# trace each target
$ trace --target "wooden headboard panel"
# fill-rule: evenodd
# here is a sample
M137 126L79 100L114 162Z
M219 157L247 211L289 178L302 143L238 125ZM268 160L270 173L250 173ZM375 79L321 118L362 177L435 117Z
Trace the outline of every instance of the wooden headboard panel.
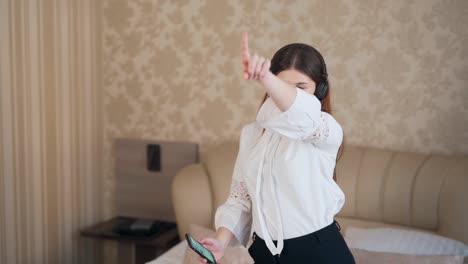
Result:
M144 218L157 219L169 221L175 221L175 217L171 197L171 187L172 179L179 170L186 165L198 162L198 144L190 142L182 142L151 140L131 139L116 139L114 143L115 157L116 181L116 207L117 215ZM160 171L149 171L147 167L147 149L149 144L159 145L160 151Z

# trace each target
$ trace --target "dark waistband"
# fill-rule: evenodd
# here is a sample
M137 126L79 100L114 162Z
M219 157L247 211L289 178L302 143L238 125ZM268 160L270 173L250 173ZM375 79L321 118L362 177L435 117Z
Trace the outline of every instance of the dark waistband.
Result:
M321 241L328 240L328 238L341 230L341 228L339 224L335 219L331 224L327 226L312 233L297 237L288 239L284 239L284 243L297 242L299 242L303 240L309 240L309 239L313 238L319 242ZM257 239L264 241L263 239L254 232L252 238L254 241ZM276 245L277 240L273 240L274 244Z

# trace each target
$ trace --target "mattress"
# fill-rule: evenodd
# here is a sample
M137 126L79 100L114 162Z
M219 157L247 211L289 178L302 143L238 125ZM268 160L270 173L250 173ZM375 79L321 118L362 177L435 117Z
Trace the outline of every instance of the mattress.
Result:
M178 264L183 263L187 246L187 240L183 240L177 244L169 250L154 260L150 262L145 263L147 264Z

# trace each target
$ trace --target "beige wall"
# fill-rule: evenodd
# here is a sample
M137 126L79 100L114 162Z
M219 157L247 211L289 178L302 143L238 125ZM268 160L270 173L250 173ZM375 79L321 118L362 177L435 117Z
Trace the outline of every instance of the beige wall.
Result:
M238 139L241 126L254 119L263 92L259 85L241 80L239 50L240 32L247 29L251 37L251 46L267 57L283 45L292 42L307 42L321 50L326 59L334 89L335 116L344 127L347 143L423 152L468 153L468 15L468 2L463 0L369 1L359 0L297 1L156 1L104 0L102 9L99 1L45 0L0 0L0 228L0 263L92 263L94 244L78 238L77 229L113 214L114 183L112 141L116 137L128 137L194 141L200 143L202 152L218 142ZM103 208L99 208L100 191L104 191ZM103 174L104 185L99 185Z
M200 143L202 152L212 145L225 140L237 140L242 125L254 119L263 91L259 85L241 79L239 49L241 31L246 30L250 33L251 47L269 58L281 46L291 42L307 42L321 50L327 62L330 78L334 88L335 116L344 128L347 143L418 152L468 153L468 15L468 0L373 1L355 0L308 1L124 1L104 0L103 50L105 159L106 197L108 204L113 194L113 181L111 153L111 142L114 137L128 137L195 141ZM113 212L110 206L106 214Z
M95 263L96 259L93 253L99 248L91 240L79 239L79 229L101 219L100 199L101 157L102 146L100 66L100 10L95 0L68 0L48 1L32 0L0 0L0 263L8 264L75 263Z

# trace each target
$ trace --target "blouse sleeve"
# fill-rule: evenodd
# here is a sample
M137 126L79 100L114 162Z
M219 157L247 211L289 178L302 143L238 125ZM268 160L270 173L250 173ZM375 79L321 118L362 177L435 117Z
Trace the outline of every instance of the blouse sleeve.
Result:
M245 128L244 127L241 134L239 151L237 157L234 168L233 173L229 196L223 205L217 208L215 216L215 226L216 230L220 227L224 227L231 231L242 245L246 246L249 239L252 221L251 205L251 198L246 187L246 185L241 172L242 158L243 140Z
M257 120L262 127L272 130L286 137L296 140L302 140L310 142L327 142L325 141L341 144L342 138L342 128L330 114L321 111L321 103L315 96L306 92L299 88L296 88L297 92L295 100L289 108L283 112L280 111L276 114L264 120Z

